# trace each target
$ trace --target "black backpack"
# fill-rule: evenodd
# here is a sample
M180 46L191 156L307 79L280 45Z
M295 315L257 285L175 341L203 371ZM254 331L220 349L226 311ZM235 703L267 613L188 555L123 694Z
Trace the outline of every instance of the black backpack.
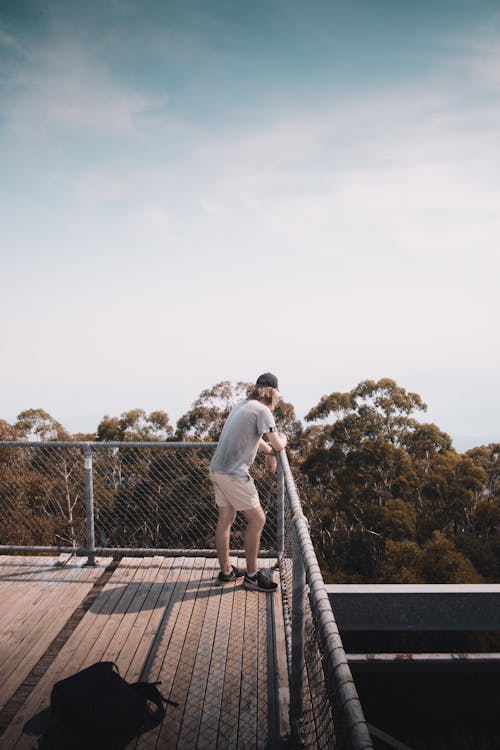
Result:
M121 677L114 662L99 662L55 684L51 694L51 725L41 746L45 748L103 748L122 748L130 739L160 723L165 715L164 703L179 705L163 697L156 686L161 683L138 682L131 684Z

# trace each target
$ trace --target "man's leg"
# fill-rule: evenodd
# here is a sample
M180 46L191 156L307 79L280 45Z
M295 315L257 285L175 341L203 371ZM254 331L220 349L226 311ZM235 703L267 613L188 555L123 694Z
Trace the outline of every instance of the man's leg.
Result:
M217 552L221 570L222 573L228 573L232 570L229 558L229 549L230 533L232 525L235 519L236 513L232 506L218 507L218 519L215 538Z
M244 541L245 553L246 557L247 573L252 574L256 572L258 568L257 558L258 556L261 534L266 521L266 516L260 505L258 507L243 511L247 520L247 524Z

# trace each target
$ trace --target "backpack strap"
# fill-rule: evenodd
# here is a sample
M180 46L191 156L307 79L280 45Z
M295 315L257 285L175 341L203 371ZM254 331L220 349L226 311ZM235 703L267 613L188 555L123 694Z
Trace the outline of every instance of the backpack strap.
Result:
M159 712L164 713L164 703L176 706L180 705L176 702L166 698L161 694L157 687L157 686L161 684L161 681L151 683L147 682L140 682L132 683L131 685L136 691L140 693L143 698L155 704L158 710L153 714L157 715Z

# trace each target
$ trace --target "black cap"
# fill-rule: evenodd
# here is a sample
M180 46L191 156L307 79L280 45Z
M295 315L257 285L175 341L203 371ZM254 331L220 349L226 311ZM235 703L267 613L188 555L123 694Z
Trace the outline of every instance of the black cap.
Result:
M264 373L258 377L257 382L256 380L256 385L272 387L273 388L278 389L278 379L274 374L270 373Z

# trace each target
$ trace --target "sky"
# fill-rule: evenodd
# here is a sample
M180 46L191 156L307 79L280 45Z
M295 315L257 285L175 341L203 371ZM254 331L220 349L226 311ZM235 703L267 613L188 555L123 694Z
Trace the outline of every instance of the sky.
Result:
M361 380L387 377L421 396L429 408L423 418L450 434L458 451L500 440L498 297L500 257L500 5L497 0L256 0L249 2L225 0L0 0L0 254L2 314L0 325L0 418L12 424L21 410L42 407L71 432L94 432L101 418L135 408L167 410L173 425L203 390L222 380L252 381L265 370L277 373L282 394L301 419L325 394L353 389Z

